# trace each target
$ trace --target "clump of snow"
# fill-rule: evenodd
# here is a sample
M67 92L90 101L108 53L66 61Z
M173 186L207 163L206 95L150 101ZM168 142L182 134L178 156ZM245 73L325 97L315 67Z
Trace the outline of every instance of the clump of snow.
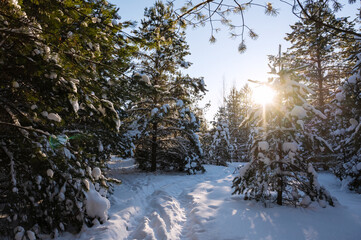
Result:
M336 129L336 130L331 133L331 134L335 136L344 135L345 133L345 129Z
M190 119L191 123L192 123L196 122L196 118L194 114L195 113L190 113Z
M244 175L250 167L251 165L251 163L248 163L244 165L245 166L240 167L238 172L239 172L240 177L243 177Z
M169 104L164 104L162 107L164 113L167 113L169 108L170 108Z
M347 130L347 131L351 131L355 129L357 127L358 123L359 122L355 119L353 118L352 117L349 121L351 125Z
M86 189L89 190L90 188L90 184L88 180L87 179L83 179L83 184L84 184Z
M304 130L304 121L302 120L297 120L297 124L300 125L302 130Z
M48 169L47 172L47 176L51 178L53 178L54 173L52 169Z
M58 122L61 122L62 119L59 114L55 113L51 113L47 115L47 117L50 121L51 120Z
M338 92L335 97L338 102L340 102L344 100L345 98L345 96L343 92Z
M295 142L285 142L284 144L283 142L282 149L285 152L293 151L291 152L296 152L298 148L298 144Z
M34 104L31 106L31 110L34 110L38 108L36 104Z
M152 117L158 113L159 109L157 108L153 108L151 112L151 115Z
M291 110L290 114L295 117L299 119L302 119L306 117L307 115L307 113L305 109L301 106L296 106Z
M13 239L18 240L22 240L25 234L25 231L23 227L19 226L17 227L16 227L14 231L15 233L15 238Z
M38 55L42 53L41 52L39 49L34 49L33 53L34 51L34 55Z
M36 240L36 237L34 232L29 230L28 232L27 230L27 236L29 239L30 240Z
M57 74L55 72L51 72L49 76L50 79L56 79L57 78Z
M180 65L185 68L187 68L192 64L189 62L185 61L181 61Z
M343 113L341 109L337 108L339 109L336 109L335 114L337 115L341 115Z
M39 174L36 178L36 182L39 186L40 182L41 184L42 178Z
M142 81L148 84L149 86L151 84L150 79L146 74L143 74L141 77Z
M79 84L80 81L77 79L72 78L68 79L70 80L69 82L72 88L73 93L77 93L78 92L77 85L75 84ZM65 81L62 77L60 78Z
M41 115L44 117L47 117L48 116L48 112L47 111L43 111L42 113L41 111Z
M63 232L65 229L65 228L63 223L59 223L59 227Z
M176 103L176 106L179 107L183 107L184 104L182 100L178 100Z
M262 141L258 142L258 149L262 151L268 151L269 147L269 145L267 141Z
M92 171L92 175L95 180L98 180L99 179L101 175L101 171L99 167L95 167Z
M149 85L151 85L150 79L148 75L137 72L136 73L135 71L134 76L139 77L141 78L139 79Z
M15 88L19 88L19 83L17 81L13 81L12 83L12 87Z
M308 207L311 203L311 198L307 195L305 195L300 203L300 205L304 207Z
M118 132L121 125L121 122L117 111L115 110L113 102L110 101L105 99L101 99L101 100L105 105L115 116L113 119L116 125L116 129ZM106 114L105 109L100 106L99 107L99 111L105 116Z
M269 165L271 162L271 160L262 153L259 153L258 156L259 160L263 162L267 165Z
M77 113L79 109L79 105L78 100L75 96L74 98L69 98L69 101L72 106L75 113Z
M101 196L95 189L94 185L91 182L89 191L85 192L86 200L86 212L88 216L95 218L99 218L101 222L105 222L107 220L108 216L108 211L110 207L110 203L109 200L104 197Z
M320 199L318 202L320 206L320 207L325 208L326 208L327 204L325 200Z
M91 19L92 23L97 23L98 22L98 18L96 17L92 17Z
M104 150L104 149L103 145L101 141L99 141L98 150L99 152L103 152Z
M350 84L356 84L357 82L357 76L356 75L352 75L351 78L350 76L347 82Z

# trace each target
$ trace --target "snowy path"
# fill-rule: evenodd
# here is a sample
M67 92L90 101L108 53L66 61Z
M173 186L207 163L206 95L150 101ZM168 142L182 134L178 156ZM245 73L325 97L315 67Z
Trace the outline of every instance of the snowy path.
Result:
M167 174L124 173L117 176L123 180L122 185L116 187L114 194L110 199L112 205L109 214L110 218L108 222L84 231L75 237L68 234L62 238L67 239L189 239L211 240L216 239L239 239L291 240L304 239L311 240L315 239L356 240L361 239L361 195L349 193L340 190L340 185L332 175L325 173L320 174L320 180L341 203L339 207L328 207L324 209L317 206L306 209L275 206L271 208L264 208L261 204L244 200L239 196L231 196L231 188L234 166L226 167L206 166L207 172L199 175Z

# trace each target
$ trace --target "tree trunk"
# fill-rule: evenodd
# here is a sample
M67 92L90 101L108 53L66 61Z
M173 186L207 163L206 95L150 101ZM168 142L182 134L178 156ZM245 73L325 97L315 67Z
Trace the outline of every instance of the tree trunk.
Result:
M278 179L278 183L277 198L277 203L278 205L282 205L283 201L282 197L283 193L283 182L282 175L280 174Z
M324 80L322 65L322 61L320 49L322 46L318 39L319 39L322 33L321 34L320 27L321 27L320 24L316 23L316 29L317 37L316 44L317 49L316 54L317 74L318 92L318 107L321 112L325 111L324 110L324 88L323 84Z
M283 167L282 162L281 162L283 158L282 149L282 144L280 141L278 144L278 153L280 158L280 162L278 162L278 166L279 170L277 184L278 189L277 190L277 203L278 205L282 205L283 203L283 197L282 199L283 191L283 184L284 186L283 179L283 175L282 170L283 172Z
M158 123L156 122L154 123L153 124L153 131L152 138L151 155L151 171L156 171L157 167L157 134Z
M324 91L323 82L324 80L322 72L322 68L321 61L319 53L317 53L317 68L318 88L318 92L319 96L318 97L318 102L319 108L323 113L324 109Z

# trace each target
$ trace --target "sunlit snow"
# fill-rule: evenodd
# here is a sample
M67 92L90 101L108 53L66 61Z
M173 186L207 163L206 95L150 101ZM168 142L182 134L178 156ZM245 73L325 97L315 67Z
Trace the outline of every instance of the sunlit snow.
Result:
M331 173L318 173L319 183L325 185L339 201L341 205L334 207L327 206L320 202L313 202L308 198L303 199L302 204L308 208L296 208L292 206L281 206L274 205L266 209L262 203L243 200L242 195L231 195L232 191L231 187L233 178L238 173L236 167L240 164L234 163L226 167L206 165L206 174L188 175L177 173L152 174L140 172L135 168L134 161L127 160L110 163L112 169L111 174L115 177L122 179L123 184L115 187L114 193L110 198L109 219L105 224L83 229L76 237L66 232L60 239L78 239L82 240L95 239L195 239L203 240L216 239L246 239L299 240L303 239L314 240L321 240L358 239L361 234L361 196L341 189L341 184ZM97 214L105 213L108 205L104 203L100 204L103 208Z

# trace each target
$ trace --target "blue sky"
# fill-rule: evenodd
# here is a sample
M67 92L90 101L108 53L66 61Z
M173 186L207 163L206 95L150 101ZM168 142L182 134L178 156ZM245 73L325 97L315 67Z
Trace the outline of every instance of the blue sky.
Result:
M217 40L214 44L209 43L210 34L210 30L209 26L201 27L194 29L187 29L187 34L186 38L189 45L191 54L187 59L194 64L186 71L190 76L197 77L203 76L207 86L208 92L204 99L199 105L203 107L206 102L211 102L211 107L206 114L207 120L212 120L218 108L222 104L223 86L223 78L225 81L225 88L226 96L231 87L236 86L238 90L246 83L248 79L259 80L266 80L269 69L267 55L271 54L276 55L278 52L278 47L281 43L283 51L290 45L284 39L286 33L291 31L289 25L295 23L298 19L292 14L290 6L278 1L274 1L273 7L279 10L279 14L275 17L265 15L263 9L254 7L247 11L245 15L246 24L256 32L260 37L256 40L246 39L247 49L246 53L240 54L237 49L241 39L230 39L227 29L223 28L216 36ZM155 0L108 0L119 7L119 14L123 20L132 20L140 22L143 17L144 8L154 5ZM355 3L345 11L349 13L357 7ZM260 0L259 3L263 4L267 1ZM185 1L178 0L179 4ZM237 22L236 18L232 21Z

